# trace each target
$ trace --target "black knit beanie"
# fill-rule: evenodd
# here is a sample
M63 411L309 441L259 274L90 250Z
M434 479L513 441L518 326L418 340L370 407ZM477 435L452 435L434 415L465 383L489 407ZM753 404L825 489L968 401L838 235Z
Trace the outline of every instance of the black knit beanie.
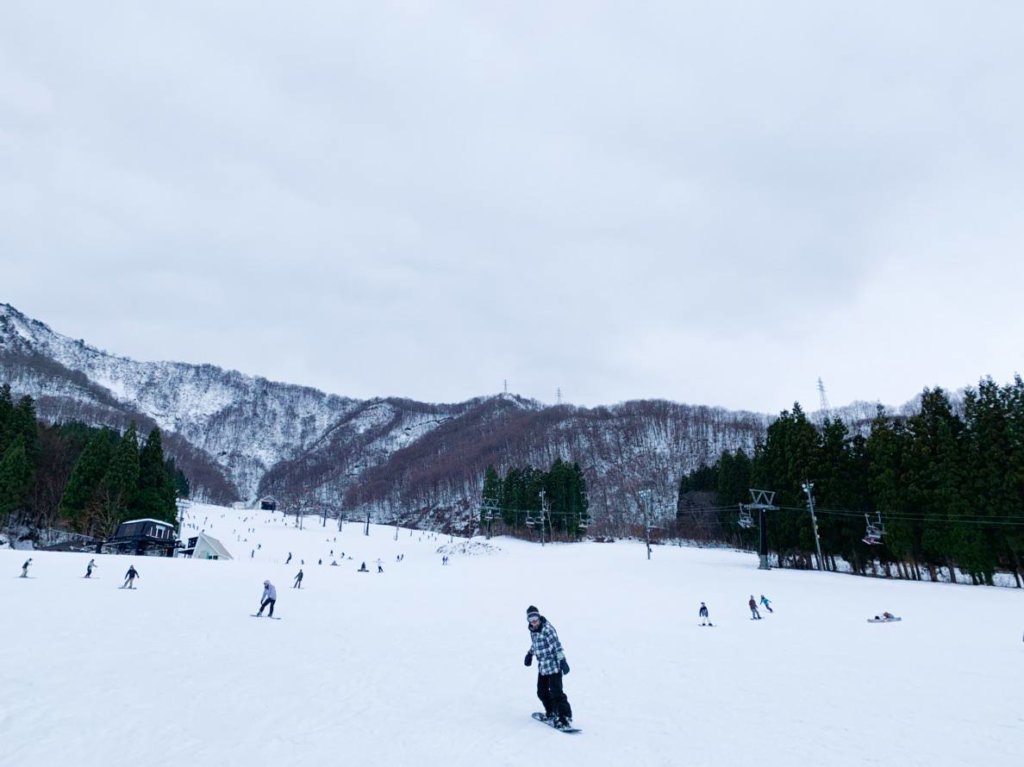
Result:
M529 620L533 618L541 618L538 608L532 605L527 608L527 619Z

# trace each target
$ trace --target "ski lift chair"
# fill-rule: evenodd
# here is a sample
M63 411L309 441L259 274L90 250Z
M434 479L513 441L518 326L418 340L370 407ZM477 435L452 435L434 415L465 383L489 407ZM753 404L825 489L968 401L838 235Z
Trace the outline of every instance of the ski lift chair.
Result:
M741 504L739 507L739 516L738 523L741 528L748 529L754 527L755 523L749 510Z
M881 545L884 534L884 528L882 524L880 512L877 515L877 523L873 523L870 518L869 514L865 514L866 524L866 532L862 542L868 545Z

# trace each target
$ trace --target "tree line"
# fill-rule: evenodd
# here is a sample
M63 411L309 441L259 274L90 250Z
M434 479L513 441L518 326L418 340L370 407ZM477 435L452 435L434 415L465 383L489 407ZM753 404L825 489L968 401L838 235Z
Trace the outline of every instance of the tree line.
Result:
M558 533L574 538L588 526L590 520L586 481L580 466L576 463L570 464L557 457L547 472L528 465L521 467L510 467L502 478L492 464L487 467L483 481L480 520L482 528L490 530L495 521L500 521L508 531L516 532L531 529L547 536Z
M742 451L724 452L716 463L688 473L680 482L677 515L680 522L700 511L693 498L703 498L702 509L717 516L719 539L754 547L758 531L741 528L738 504L750 502L750 488L773 490L777 511L767 512L767 543L781 566L812 567L815 543L804 483L811 483L825 568L836 569L836 557L841 557L859 574L879 568L895 577L938 580L941 568L968 574L975 583L991 584L996 571L1013 573L1018 587L1024 586L1024 383L1018 375L1010 385L1000 386L988 378L966 391L962 405L955 406L943 389L923 390L919 411L909 416L890 415L880 406L866 433L852 433L841 420L825 418L821 424L812 423L797 404L773 422L751 456ZM877 546L865 541L867 525L882 522Z
M9 384L0 385L0 515L10 523L34 529L60 528L100 538L112 536L120 522L133 517L151 518L174 522L176 515L176 498L189 496L188 480L164 454L160 430L154 427L141 443L134 422L122 433L110 428L91 427L79 422L47 425L37 420L34 400L27 395L14 402Z

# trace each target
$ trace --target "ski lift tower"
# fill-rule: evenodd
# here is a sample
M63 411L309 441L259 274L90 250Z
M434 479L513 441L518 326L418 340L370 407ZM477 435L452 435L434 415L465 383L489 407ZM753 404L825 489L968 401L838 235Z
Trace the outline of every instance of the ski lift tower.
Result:
M178 497L175 502L176 508L176 518L178 529L177 534L179 539L185 540L182 528L185 517L190 508L192 503L190 499L182 497Z
M642 502L642 508L644 519L646 549L648 562L651 558L652 553L651 540L651 531L660 528L652 523L651 504L651 498L652 494L650 490L641 490L640 494Z
M811 516L813 532L815 541L818 563L818 569L824 572L825 566L821 551L820 540L815 512L813 492L814 482L806 481L802 484L802 488L807 496L808 500L808 506Z
M547 498L545 490L541 490L539 494L541 501L541 506L539 522L540 528L540 539L543 547L545 543L544 534L546 521L550 519L550 503Z
M758 510L759 544L759 569L767 570L771 569L768 560L767 533L765 521L765 512L779 510L773 503L775 492L766 490L750 488L753 503L741 505L741 510L751 511Z

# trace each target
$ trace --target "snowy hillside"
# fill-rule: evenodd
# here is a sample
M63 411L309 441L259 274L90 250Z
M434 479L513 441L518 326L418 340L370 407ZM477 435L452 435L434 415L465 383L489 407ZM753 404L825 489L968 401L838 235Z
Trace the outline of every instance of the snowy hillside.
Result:
M5 606L5 663L0 666L0 716L4 765L72 764L87 767L370 764L381 765L765 765L1017 765L1024 750L1021 691L1024 687L1024 596L1019 591L865 579L812 572L756 570L756 556L719 550L657 547L650 562L638 543L539 546L506 539L466 541L390 527L337 526L308 516L301 531L282 514L194 506L185 533L203 528L227 547L234 561L201 561L103 556L93 579L82 578L89 555L35 552L28 580L17 577L27 552L0 549L0 598ZM564 683L582 735L564 735L534 722L536 669L522 666L529 643L524 608L535 603L557 628L572 669ZM253 618L265 577L278 586L277 621ZM775 612L753 622L746 605L748 595L771 597ZM887 609L904 617L901 623L875 626L864 619ZM130 562L142 573L136 591L118 589ZM696 615L701 599L709 605L714 628L699 627ZM301 591L289 587L300 566L306 574ZM363 560L373 572L356 572Z
M556 457L580 464L587 479L593 519L619 529L638 517L637 488L652 489L656 508L671 517L681 474L717 458L723 449L752 449L772 419L766 415L660 401L638 401L597 408L551 407L510 394L481 397L458 404L431 404L396 398L361 401L205 365L137 361L113 355L58 333L6 304L0 304L0 383L9 382L16 396L26 394L36 399L38 416L51 423L72 420L123 428L134 419L144 430L158 425L165 433L164 443L202 499L224 502L272 494L288 507L316 506L381 520L402 519L423 527L473 528L484 473L490 464L505 472L511 466L548 467Z

